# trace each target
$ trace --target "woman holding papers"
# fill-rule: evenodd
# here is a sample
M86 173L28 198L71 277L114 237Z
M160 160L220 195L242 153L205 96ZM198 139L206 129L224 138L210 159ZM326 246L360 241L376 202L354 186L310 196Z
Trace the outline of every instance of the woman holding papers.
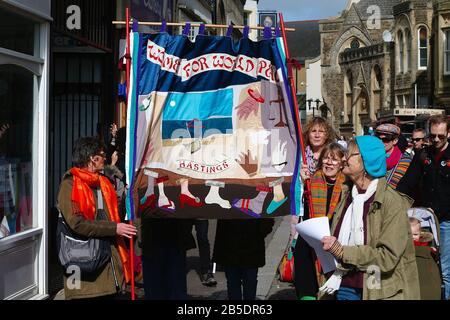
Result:
M341 171L343 166L342 164L345 151L342 146L336 143L332 143L322 149L319 158L316 172L311 176L310 171L306 165L302 168L301 173L302 180L311 179L312 194L314 214L314 217L327 217L331 220L335 211L336 207L339 202L342 189L345 181L345 177ZM296 290L297 297L301 300L315 300L318 292L318 287L317 274L315 264L315 257L312 249L303 238L299 236L296 243L294 254L294 262L295 274L294 283ZM305 213L304 219L310 219L308 203L304 203Z
M335 295L336 299L341 300L408 299L420 299L419 281L410 225L406 213L412 202L408 197L398 193L388 186L385 178L386 170L386 161L383 143L378 138L370 136L361 136L349 143L348 153L345 158L343 173L353 181L354 185L351 191L344 192L336 211L331 230L332 236L322 238L324 250L329 251L338 261L337 269L319 290L326 295Z

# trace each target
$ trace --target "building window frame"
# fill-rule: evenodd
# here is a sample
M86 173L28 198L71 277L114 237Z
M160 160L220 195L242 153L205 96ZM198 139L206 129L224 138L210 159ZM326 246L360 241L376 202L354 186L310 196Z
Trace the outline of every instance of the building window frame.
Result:
M446 29L442 29L443 33L444 40L443 43L443 64L444 70L443 74L446 75L450 75L450 62L449 64L446 62L450 60L450 28Z
M403 32L401 29L397 34L398 39L397 43L399 44L397 46L398 50L397 55L398 53L397 65L398 63L397 70L397 74L402 74L404 71L404 37Z
M418 51L417 49L418 55L417 54L418 59L417 63L418 69L419 70L427 70L428 66L428 62L429 54L428 50L429 50L428 28L424 25L422 25L418 27L417 32L417 45ZM422 45L421 40L421 31L425 29L425 39L426 41L425 46ZM425 65L422 65L422 54L426 54L425 55L426 60Z
M405 61L404 71L407 72L411 70L411 66L412 66L411 62L412 54L411 55L412 47L412 35L410 30L408 29L406 29L404 35L405 48L405 52L404 63Z
M191 42L195 42L196 38L199 33L200 27L198 27L192 26L192 24L201 24L205 22L190 22L191 24L191 26L189 30L189 33L186 35L187 37ZM179 34L182 35L183 33L184 26L180 26L179 29ZM205 33L206 35L206 32Z
M36 22L35 34L35 50L33 55L26 54L21 52L8 49L0 46L0 65L13 65L31 72L33 76L33 117L31 129L32 141L32 188L31 198L32 212L32 228L11 235L0 240L0 253L11 252L16 248L36 242L34 262L36 266L34 270L35 274L35 284L4 298L7 299L25 299L31 297L35 299L46 299L47 295L47 255L48 223L47 214L48 210L47 203L47 170L48 132L47 128L49 91L49 73L50 23L47 17L41 17L32 12L22 13L27 18ZM23 12L11 6L11 12Z

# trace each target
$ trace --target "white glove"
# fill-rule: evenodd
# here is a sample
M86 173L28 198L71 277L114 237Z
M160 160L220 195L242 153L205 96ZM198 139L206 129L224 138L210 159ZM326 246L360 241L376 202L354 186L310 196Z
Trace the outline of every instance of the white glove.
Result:
M345 274L344 271L337 269L333 274L322 287L319 288L320 291L327 294L331 295L335 293L335 291L339 290L342 280L343 275Z

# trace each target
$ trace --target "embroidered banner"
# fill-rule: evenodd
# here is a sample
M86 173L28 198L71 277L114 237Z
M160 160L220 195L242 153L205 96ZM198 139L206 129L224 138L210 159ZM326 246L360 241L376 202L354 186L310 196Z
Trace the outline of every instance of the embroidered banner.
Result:
M271 217L289 214L299 214L301 193L299 170L301 155L299 144L297 117L287 80L284 50L281 38L269 39L256 42L244 38L237 42L228 37L197 36L194 43L184 36L172 36L166 33L152 34L131 33L131 47L132 62L128 103L126 169L129 188L127 200L127 216L132 219L135 213L145 213L156 217L233 219Z

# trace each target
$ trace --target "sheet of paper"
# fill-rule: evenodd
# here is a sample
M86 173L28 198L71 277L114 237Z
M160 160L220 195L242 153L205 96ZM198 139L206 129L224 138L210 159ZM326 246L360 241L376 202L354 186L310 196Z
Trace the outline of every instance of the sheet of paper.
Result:
M300 223L296 225L296 229L299 234L314 250L320 262L323 272L326 273L336 270L336 261L333 256L333 255L328 252L323 250L323 246L321 241L324 236L330 236L329 221L327 217L322 217L316 218L309 219Z

